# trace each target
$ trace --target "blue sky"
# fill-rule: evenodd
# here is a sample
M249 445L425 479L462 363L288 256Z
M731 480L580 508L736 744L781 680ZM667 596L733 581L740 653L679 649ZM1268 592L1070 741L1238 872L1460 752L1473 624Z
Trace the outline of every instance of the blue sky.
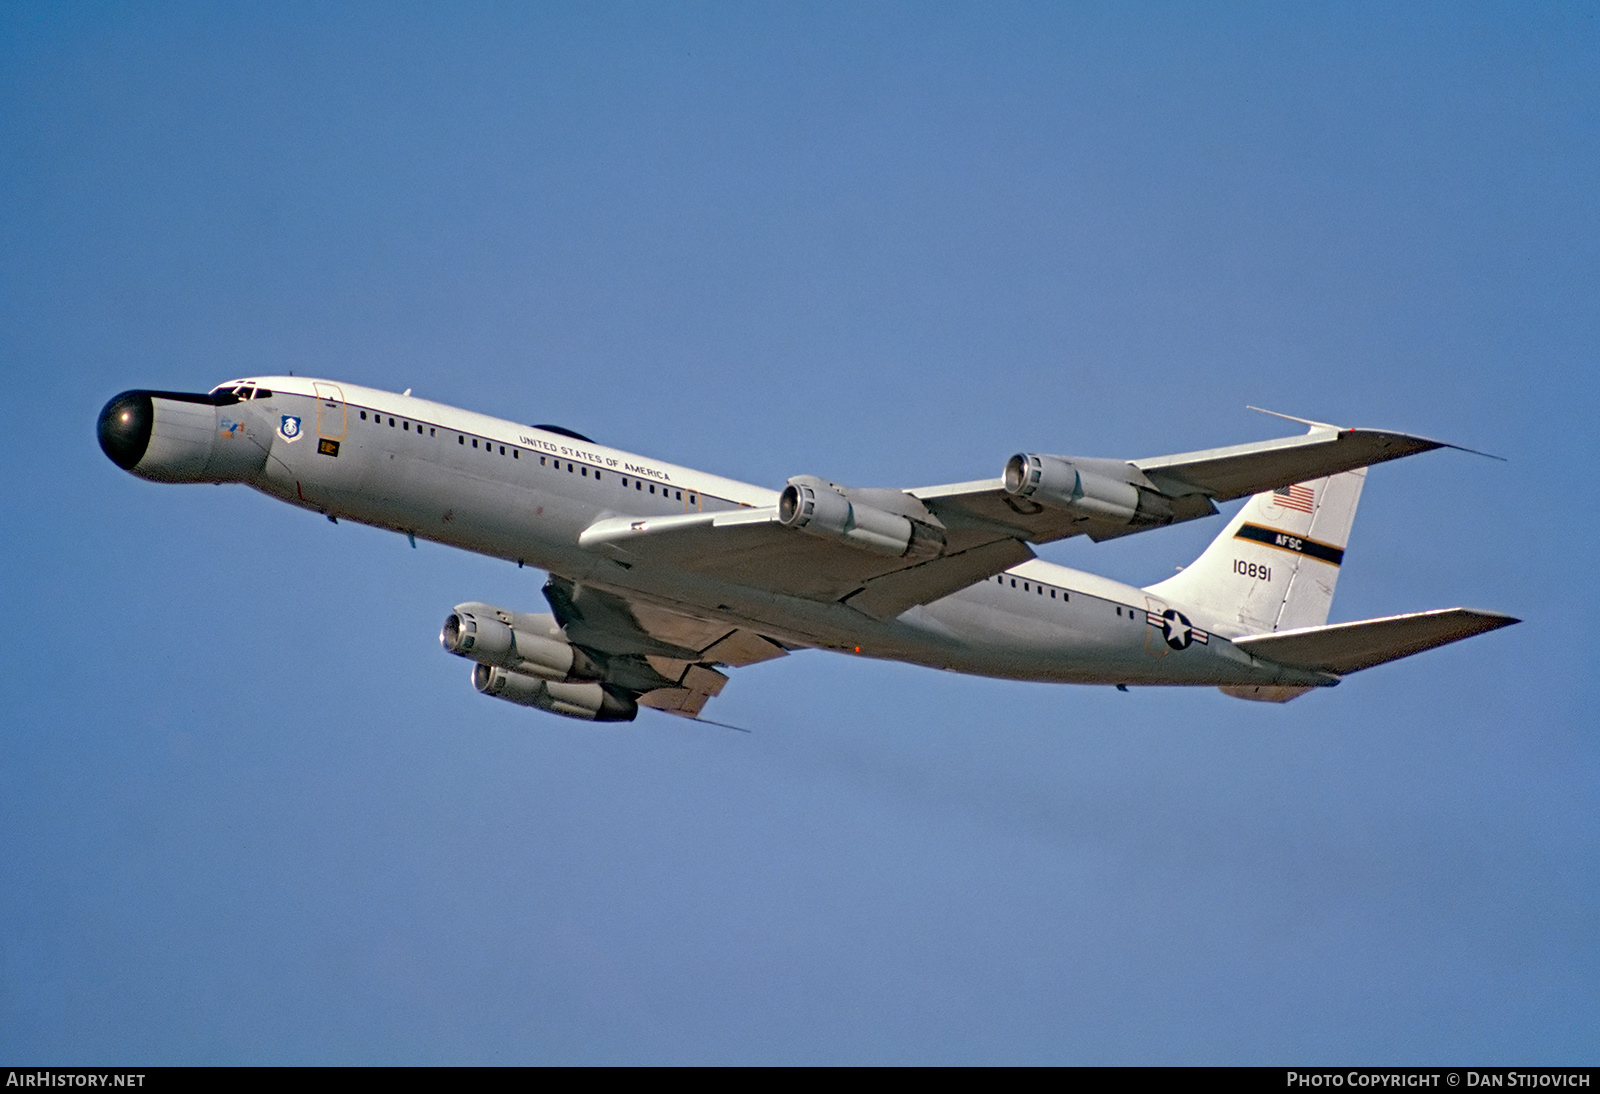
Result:
M0 12L0 321L6 477L0 786L0 1060L67 1063L750 1062L1595 1063L1600 973L1593 562L1600 284L1600 9L1592 5L1091 6L1011 5L22 5ZM294 369L581 431L616 446L774 487L802 472L860 485L917 485L990 476L1018 449L1137 458L1283 434L1246 403L1329 421L1416 431L1509 458L1430 453L1371 473L1334 610L1335 621L1459 604L1514 613L1524 625L1366 673L1280 708L1207 691L1093 689L994 682L809 652L738 672L712 713L750 736L654 716L602 729L485 700L435 639L448 607L468 598L539 610L541 574L295 511L240 487L157 487L119 472L93 443L98 407L130 386L202 390L228 377ZM1069 541L1044 557L1144 584L1172 573L1221 529L1215 520L1100 545Z

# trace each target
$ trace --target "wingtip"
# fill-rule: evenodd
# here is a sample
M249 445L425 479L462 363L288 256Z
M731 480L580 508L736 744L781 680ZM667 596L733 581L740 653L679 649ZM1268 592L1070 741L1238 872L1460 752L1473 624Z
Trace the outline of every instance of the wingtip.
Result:
M1504 613L1480 609L1459 607L1452 609L1443 609L1445 613L1459 613L1473 619L1478 625L1474 633L1486 633L1523 622L1523 620Z
M1384 435L1407 443L1412 446L1406 454L1414 454L1442 449L1450 449L1495 460L1501 462L1509 462L1506 458L1464 446L1419 435L1387 430L1353 428L1348 430L1340 429L1340 433L1368 433Z
M1509 462L1506 458L1464 446L1423 436L1392 431L1374 430L1370 432L1380 432L1404 439L1420 446L1413 451L1419 452L1443 449L1451 449L1496 460L1500 462ZM1357 432L1353 428L1350 432Z
M1342 433L1356 433L1359 427L1344 427L1279 412L1246 404L1246 409L1305 425L1314 430L1332 430ZM1449 448L1503 462L1509 462L1507 458L1456 444L1410 434L1397 434L1413 441L1425 443L1430 449Z

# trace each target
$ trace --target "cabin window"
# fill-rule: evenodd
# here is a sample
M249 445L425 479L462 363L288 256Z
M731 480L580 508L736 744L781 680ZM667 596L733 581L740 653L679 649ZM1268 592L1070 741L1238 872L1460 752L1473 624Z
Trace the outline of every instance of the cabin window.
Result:
M520 459L520 450L514 448L512 451L513 459Z
M504 455L506 451L505 446L501 445L499 447L499 454Z
M404 430L409 431L409 422L407 421L402 422L402 426Z
M478 446L478 441L475 437L472 441L472 447L476 449Z
M1050 592L1050 597L1055 600L1056 597L1056 590L1052 589Z
M463 435L458 435L458 444L465 445L465 439Z
M695 494L691 493L689 498L691 506L692 505L698 504L698 500Z
M360 419L363 421L367 420L367 412L364 410L360 412Z
M436 431L434 427L429 427L429 436L433 438L436 434Z
M396 424L394 418L390 417L388 420L388 424L391 428Z
M1016 581L1013 577L1010 581L1010 587L1015 588L1016 586Z
M652 494L655 494L656 490L655 486L653 483L649 488L649 492Z
M643 486L642 482L635 480L634 487L636 491L642 490Z

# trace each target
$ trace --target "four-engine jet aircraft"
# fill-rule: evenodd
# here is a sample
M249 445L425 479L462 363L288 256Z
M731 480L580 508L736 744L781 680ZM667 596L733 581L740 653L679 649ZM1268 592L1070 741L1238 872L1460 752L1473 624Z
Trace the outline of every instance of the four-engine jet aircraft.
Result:
M99 443L112 461L140 478L162 482L239 482L304 508L544 569L550 614L523 613L473 601L455 606L440 634L445 650L473 661L472 685L485 694L583 720L632 720L641 705L695 718L728 681L722 671L811 647L992 677L1112 685L1210 685L1239 698L1283 702L1356 671L1518 621L1502 614L1456 608L1326 625L1366 466L1449 445L1405 434L1313 424L1306 435L1158 458L1122 460L1019 454L998 478L910 489L861 489L798 475L779 492L624 453L557 426L530 427L416 398L332 381L274 376L231 381L205 394L135 390L113 397L98 419ZM1139 588L1037 559L1029 546L1083 534L1099 541L1218 513L1214 502L1251 497L1196 562L1161 583Z

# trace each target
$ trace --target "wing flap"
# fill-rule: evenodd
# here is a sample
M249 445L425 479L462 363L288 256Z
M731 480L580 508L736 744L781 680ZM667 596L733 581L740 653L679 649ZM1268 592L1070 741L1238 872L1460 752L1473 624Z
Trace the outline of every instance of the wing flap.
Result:
M703 660L732 667L740 667L786 656L789 652L784 647L765 637L752 631L736 629L700 652Z
M1341 675L1365 669L1519 622L1508 615L1462 608L1452 608L1238 638L1233 643L1254 656L1290 667L1310 669Z
M640 695L638 701L641 705L691 718L697 718L709 700L719 694L729 680L724 674L695 663L687 667L677 687L659 688Z
M571 642L603 657L606 684L634 693L641 705L689 717L698 717L707 702L720 693L729 679L713 665L738 667L786 656L789 649L759 634L651 601L581 585L553 574L543 590L565 635Z

